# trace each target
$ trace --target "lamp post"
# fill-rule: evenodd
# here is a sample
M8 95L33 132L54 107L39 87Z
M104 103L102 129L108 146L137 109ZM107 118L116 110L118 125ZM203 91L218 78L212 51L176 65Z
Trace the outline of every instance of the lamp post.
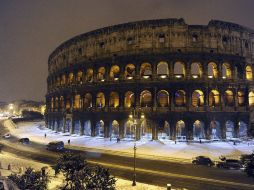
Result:
M136 149L137 151L136 142L136 138L137 130L136 132L137 126L136 128L137 124L137 121L135 115L135 109L134 112L134 124L133 122L134 126L134 134L135 132L134 140L134 146L133 151L134 149L134 153L133 168L134 166L133 170L134 174L133 172L133 181L132 186L136 186Z

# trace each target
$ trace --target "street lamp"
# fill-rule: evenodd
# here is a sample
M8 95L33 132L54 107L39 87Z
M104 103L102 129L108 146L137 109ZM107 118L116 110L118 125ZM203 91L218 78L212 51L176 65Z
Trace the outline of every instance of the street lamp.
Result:
M134 141L134 149L133 147L134 151L134 162L133 164L134 168L133 173L134 171L133 177L133 181L132 186L136 186L136 149L137 151L136 142L136 138L137 130L136 132L137 126L136 128L137 124L137 120L135 116L135 109L134 112L134 124L133 122L134 126L134 134L135 132Z

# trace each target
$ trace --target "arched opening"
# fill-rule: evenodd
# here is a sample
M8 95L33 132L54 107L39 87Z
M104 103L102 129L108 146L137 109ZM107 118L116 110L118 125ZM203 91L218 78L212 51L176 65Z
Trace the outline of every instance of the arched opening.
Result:
M54 103L54 98L52 96L51 101L51 109L54 110L55 106L54 108L55 101Z
M180 61L176 62L175 61L174 68L174 76L177 78L184 78L185 76L186 71L185 70L185 66L183 62L178 62Z
M238 79L243 79L244 73L243 69L241 65L237 64L236 66L235 64L235 78Z
M74 80L74 75L71 71L71 73L69 73L68 80L68 84L73 84Z
M179 91L176 91L175 96L175 105L178 106L185 106L186 102L186 95L185 91L181 90L177 90Z
M234 96L232 91L230 90L226 90L225 93L225 106L234 106Z
M134 122L132 120L128 120L125 124L124 137L127 139L134 139L135 137L135 129Z
M215 78L217 79L218 77L218 71L217 64L213 62L210 62L208 65L208 78L212 78L210 79Z
M129 91L128 90L125 94L124 103L124 107L127 108L134 107L135 97L133 92Z
M89 82L93 82L93 69L87 69L86 76L86 81Z
M168 122L166 121L161 121L160 123L159 121L158 135L158 139L161 140L170 140L170 126Z
M193 139L196 140L204 139L205 137L204 123L202 121L196 120L193 125Z
M125 78L129 80L134 78L135 76L135 66L132 64L127 64L125 67Z
M66 99L66 111L69 112L70 112L71 106L71 99L72 98L68 97Z
M202 76L202 67L200 63L198 62L193 62L191 65L191 72L192 78L195 78L193 79L197 78L201 78Z
M252 107L254 106L254 92L252 91L248 93L250 94L248 96L249 102L249 106Z
M200 90L195 90L192 94L192 106L197 107L199 107L204 105L204 95L202 91Z
M119 80L120 74L120 67L116 65L113 65L110 70L110 80L114 80L115 81Z
M216 107L220 105L220 96L218 91L216 90L212 90L209 94L209 106L212 107Z
M225 79L231 79L232 77L232 73L230 64L226 63L223 63L222 66L222 78Z
M110 93L109 106L115 108L119 107L119 96L117 92L112 92Z
M213 140L220 139L221 137L220 123L217 121L214 120L210 122L210 138Z
M186 139L186 135L185 122L182 120L181 120L177 122L176 125L176 140L183 141L187 140Z
M252 70L251 66L247 65L249 66L246 66L245 73L246 71L246 79L251 81L252 79L253 81L253 77Z
M59 101L57 96L55 99L55 108L58 109L59 107Z
M76 109L80 109L81 107L81 101L80 96L78 93L76 96L75 94L74 101L74 108Z
M76 79L78 84L82 84L83 72L82 71L78 71Z
M169 93L165 90L160 90L157 94L157 98L159 108L160 107L168 107L169 105Z
M141 107L151 107L152 105L152 95L150 91L146 90L145 90L141 92L140 97L140 103Z
M228 120L228 122L227 120L225 124L226 126L226 139L230 139L234 137L234 127L235 129L234 124L232 121Z
M99 108L104 108L105 106L105 98L104 93L100 92L99 92L96 97L96 107Z
M106 70L105 72L105 67L101 67L98 69L98 72L97 77L98 81L105 81L105 74Z
M119 125L118 121L114 120L113 121L111 126L110 135L111 133L111 138L118 138L119 136Z
M144 119L141 123L140 129L141 139L146 140L152 140L152 128L149 121L148 123L146 119Z
M239 138L243 138L247 137L247 133L248 129L247 125L244 121L240 121L238 124L239 129L238 136Z
M83 104L84 108L91 108L92 106L92 95L90 93L86 93L84 97L84 99Z
M95 136L98 137L104 137L104 122L105 121L101 120L100 121L96 123L95 132Z
M157 68L157 75L161 78L167 78L169 74L168 65L168 63L163 61L162 61L158 63Z
M61 77L61 84L62 86L66 84L66 76L63 74Z
M74 120L73 133L76 134L80 134L80 122L78 120Z
M87 121L85 121L84 124L84 129L83 134L86 136L91 136L91 121L89 120Z
M63 109L64 109L65 105L64 107L64 97L62 95L60 98L60 108Z
M140 69L140 73L141 77L146 79L151 77L152 73L152 67L150 63L142 63Z
M237 92L238 98L237 96L238 102L238 106L244 106L245 104L245 95L243 91L239 91Z

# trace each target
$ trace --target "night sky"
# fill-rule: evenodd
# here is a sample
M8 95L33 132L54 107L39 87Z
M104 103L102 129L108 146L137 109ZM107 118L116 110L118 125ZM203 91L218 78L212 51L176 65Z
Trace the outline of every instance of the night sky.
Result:
M139 20L166 18L184 18L187 24L208 24L209 20L214 19L218 19L237 23L254 29L254 0L168 0L84 0L77 0L73 1L67 0L0 0L0 101L8 101L24 99L29 100L43 100L46 93L47 61L49 54L59 45L63 42L81 33L84 33L98 28L116 24Z

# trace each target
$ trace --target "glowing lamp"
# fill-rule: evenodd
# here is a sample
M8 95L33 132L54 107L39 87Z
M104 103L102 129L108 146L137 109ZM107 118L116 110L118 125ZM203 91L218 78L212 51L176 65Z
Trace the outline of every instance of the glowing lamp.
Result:
M176 78L182 78L182 75L175 75Z
M132 116L130 113L129 118L133 118L133 114Z
M212 75L208 75L208 78L212 79L214 77Z
M134 79L132 78L134 77L130 76L126 78L129 80Z
M192 78L196 79L197 77L198 79L198 75L192 75Z
M119 80L119 78L114 78L115 81Z
M226 79L226 76L221 77L224 79Z
M102 79L101 78L101 82L104 82L106 80Z
M160 78L166 78L168 76L164 75L161 75Z
M145 118L144 114L142 114L141 117L143 120Z
M144 75L143 78L146 79L150 78L150 76L148 75Z

